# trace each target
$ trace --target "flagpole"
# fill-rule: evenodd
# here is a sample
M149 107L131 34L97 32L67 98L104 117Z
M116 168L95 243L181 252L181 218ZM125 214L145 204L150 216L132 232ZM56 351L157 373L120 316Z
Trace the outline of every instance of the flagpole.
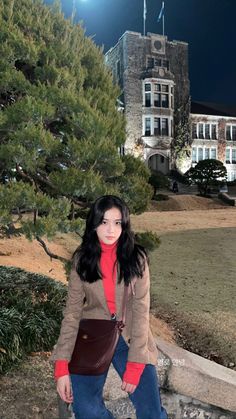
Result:
M162 18L162 29L163 35L164 37L165 31L165 6L164 2L165 4L164 0L162 2L162 4L161 9L159 14L157 22L160 22Z
M146 0L144 0L143 3L143 36L147 35L146 34L146 15L147 13Z
M162 24L163 22L163 35L164 37L165 29L165 13L163 13L162 22L163 20ZM164 6L164 2L163 0L163 4Z

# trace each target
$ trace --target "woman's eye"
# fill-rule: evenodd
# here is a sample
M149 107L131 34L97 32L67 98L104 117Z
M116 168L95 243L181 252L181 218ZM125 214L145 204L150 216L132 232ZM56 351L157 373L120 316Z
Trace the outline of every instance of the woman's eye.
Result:
M102 222L102 224L106 224L107 223L104 219Z
M117 221L116 223L117 225L121 225L121 221Z

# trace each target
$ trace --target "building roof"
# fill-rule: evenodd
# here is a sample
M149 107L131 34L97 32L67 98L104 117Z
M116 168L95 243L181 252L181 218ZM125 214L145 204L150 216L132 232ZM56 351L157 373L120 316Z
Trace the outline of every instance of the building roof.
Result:
M219 116L236 117L236 106L223 105L221 104L205 102L196 102L192 101L191 104L191 113L194 114L214 115Z

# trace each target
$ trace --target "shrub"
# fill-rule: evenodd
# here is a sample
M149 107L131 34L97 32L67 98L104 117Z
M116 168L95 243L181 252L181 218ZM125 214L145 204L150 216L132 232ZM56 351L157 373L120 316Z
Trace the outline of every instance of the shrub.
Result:
M180 183L188 185L189 183L189 182L187 178L184 174L179 171L175 169L172 169L169 174L170 177L175 180L179 183Z
M51 350L57 339L59 333L62 316L62 309L65 303L67 291L67 287L61 283L42 275L27 272L18 268L0 266L0 367L0 373L6 372L12 366L30 352L35 351L47 351Z
M158 248L161 242L159 236L158 238L157 234L150 231L146 231L148 232L139 232L135 234L135 239L138 244L142 245L145 249L149 251L153 251L154 249Z
M149 180L149 182L154 189L154 196L156 195L156 191L161 188L162 189L169 188L170 184L168 177L161 172L157 171L152 171Z
M222 182L226 182L227 171L224 165L221 161L214 159L206 159L198 162L195 167L191 167L185 174L191 184L196 184L201 195L208 195L210 191L210 188L215 187L222 183Z

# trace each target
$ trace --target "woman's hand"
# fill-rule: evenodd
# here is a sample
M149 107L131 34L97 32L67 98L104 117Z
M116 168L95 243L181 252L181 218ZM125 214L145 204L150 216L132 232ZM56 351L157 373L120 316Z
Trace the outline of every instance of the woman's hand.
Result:
M57 381L57 391L59 394L62 400L68 403L72 403L73 399L71 385L69 375L65 375L63 376L58 378Z
M123 380L121 388L122 390L127 392L127 393L131 394L136 390L137 386L133 384L127 383L124 381Z

